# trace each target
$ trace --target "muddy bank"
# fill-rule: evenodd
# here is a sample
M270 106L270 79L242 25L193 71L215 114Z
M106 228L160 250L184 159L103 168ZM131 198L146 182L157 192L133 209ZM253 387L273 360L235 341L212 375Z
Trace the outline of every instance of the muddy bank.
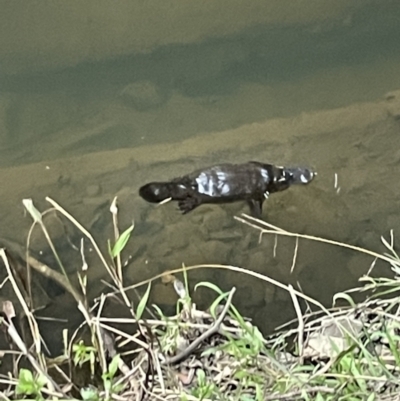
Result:
M147 181L167 179L211 163L257 160L281 164L308 164L316 168L319 174L316 180L307 188L293 188L271 197L265 206L264 217L271 223L290 230L327 237L381 250L379 237L390 229L400 228L399 206L400 190L397 185L393 185L400 156L396 147L400 126L400 93L395 91L385 99L372 103L355 104L341 109L303 114L294 118L269 120L261 124L246 125L234 130L204 135L177 143L95 153L0 170L0 177L3 187L1 194L1 236L23 242L31 221L24 215L21 200L29 196L41 210L49 206L44 200L46 195L56 200L91 230L104 249L112 233L109 205L114 196L118 196L121 228L127 227L134 219L136 227L131 241L124 256L126 261L125 276L133 282L182 264L217 263L237 265L261 272L286 283L300 282L304 291L324 302L330 302L333 293L354 284L359 275L368 269L372 260L324 245L301 242L294 272L290 274L295 243L290 239L279 238L274 257L274 238L265 238L259 245L257 233L234 220L232 216L247 211L247 206L241 203L223 206L203 206L186 216L181 216L173 203L157 207L145 203L137 194L138 187ZM208 270L193 272L191 282L207 279L227 288L237 286L245 296L240 300L245 315L255 315L258 324L268 329L289 317L282 314L282 309L291 313L289 295L247 277ZM171 304L174 295L159 284L152 292L157 303ZM46 222L56 239L64 238L65 230L50 214ZM34 251L48 251L40 233L35 231L32 241ZM90 273L92 279L106 276L89 254L88 258L94 263ZM77 244L81 235L71 228L69 235ZM66 255L75 252L67 245L63 251ZM334 173L338 176L338 188L334 188ZM94 284L90 291L99 292ZM69 271L77 267L72 263Z

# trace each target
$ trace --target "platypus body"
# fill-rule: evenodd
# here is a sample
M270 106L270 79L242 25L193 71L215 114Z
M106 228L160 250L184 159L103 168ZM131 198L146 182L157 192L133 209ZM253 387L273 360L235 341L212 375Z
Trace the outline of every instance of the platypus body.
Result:
M197 170L191 173L167 182L150 182L139 189L140 196L145 200L152 203L158 203L170 198L174 201L178 201L179 208L184 215L204 203L228 203L238 201L247 201L250 207L251 214L255 217L261 217L263 201L272 193L282 191L296 184L308 184L316 174L308 168L300 167L283 167L253 161L243 164L221 164Z

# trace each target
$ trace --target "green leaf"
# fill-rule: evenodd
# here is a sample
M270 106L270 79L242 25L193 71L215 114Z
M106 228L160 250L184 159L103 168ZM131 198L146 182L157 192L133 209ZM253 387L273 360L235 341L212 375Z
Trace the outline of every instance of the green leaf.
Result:
M258 401L262 401L264 398L264 392L260 384L256 384L255 388L256 390L256 400Z
M333 304L335 305L337 300L340 299L342 299L347 300L350 305L351 306L355 308L356 306L355 302L354 301L351 296L342 292L338 293L333 296Z
M161 319L165 319L165 317L161 309L161 307L160 309L157 305L153 304L152 306L155 310L158 315Z
M137 308L136 315L137 320L141 319L142 316L146 306L149 297L151 286L151 282L150 284L149 282L148 287L145 293L141 299L139 303Z
M121 234L117 240L112 250L112 257L114 258L122 252L127 243L134 228L133 224Z
M104 389L106 392L110 392L112 387L112 385L111 380L104 378L103 377L104 381L103 383Z
M110 364L109 363L108 371L110 379L114 378L115 375L117 371L120 359L120 355L118 354L116 354L113 358Z
M81 388L80 391L81 396L84 401L94 401L99 399L97 392L98 391L94 388L88 387L84 388Z
M216 318L216 307L220 304L224 297L225 298L229 293L229 292L227 293L223 293L218 296L214 301L210 307L210 312L213 317Z
M33 383L34 381L33 376L31 371L27 369L21 369L19 373L19 380L24 383Z
M30 395L35 393L35 389L32 383L18 383L16 389L16 393L19 394L25 394Z
M35 385L32 373L30 370L26 369L21 369L19 373L19 377L18 382L16 389L17 394L26 394L30 395L36 393Z
M236 308L232 305L231 304L230 309L231 311L240 325L243 329L248 330L248 328L244 320ZM220 295L224 294L222 290L218 287L212 283L208 282L199 282L195 287L195 291L199 287L204 287L212 289Z
M196 291L198 287L205 287L209 288L213 290L219 294L221 294L223 293L221 289L219 287L212 283L208 282L201 282L197 284L196 283L195 289Z
M47 382L47 378L44 375L40 374L39 375L36 380L37 385L40 389L44 387L45 386Z
M206 378L204 370L200 369L198 369L197 372L197 377L199 385L204 385L205 383L205 378Z

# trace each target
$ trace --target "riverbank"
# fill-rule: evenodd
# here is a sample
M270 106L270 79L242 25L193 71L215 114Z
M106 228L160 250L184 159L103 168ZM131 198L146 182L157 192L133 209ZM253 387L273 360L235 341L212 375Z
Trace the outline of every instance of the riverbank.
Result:
M102 399L235 400L345 400L349 399L384 400L399 398L399 321L398 317L400 260L393 247L393 233L388 240L382 239L388 253L382 254L326 239L293 233L243 215L236 219L264 235L295 237L297 250L299 241L315 241L346 248L369 256L372 263L367 274L361 278L361 287L336 294L329 308L301 291L264 275L244 268L222 265L199 265L164 271L150 279L125 285L122 257L131 238L133 226L119 233L117 203L112 204L115 239L109 242L109 254L103 254L91 235L77 220L51 198L46 199L61 217L73 223L88 241L98 258L97 266L86 265L86 247L81 248L81 263L73 275L64 273L68 261L62 261L53 247L57 269L51 268L31 254L15 250L1 250L1 257L8 275L7 285L11 286L18 301L3 301L3 330L7 333L9 351L3 346L1 386L8 399L73 399L98 400ZM297 318L271 333L263 334L235 305L236 287L224 291L210 281L190 283L194 270L228 269L232 274L255 277L263 283L279 287L290 295ZM33 288L19 261L24 258L35 272L60 286L74 299L81 314L81 323L73 331L63 330L64 348L50 355L45 345L49 338L49 331L41 332L40 308L35 310ZM161 280L162 285L173 288L176 300L174 308L168 312L149 302L151 292ZM102 267L109 273L104 292L91 299L87 296L89 285L87 270ZM389 264L394 276L388 279L374 278L373 268L377 259ZM46 233L43 216L30 200L24 200L24 206L35 222ZM209 291L209 307L203 311L196 307L192 294L200 291ZM18 302L22 313L14 317ZM363 301L356 302L355 297L361 294ZM296 263L296 250L293 255L293 267ZM46 236L51 249L52 239Z

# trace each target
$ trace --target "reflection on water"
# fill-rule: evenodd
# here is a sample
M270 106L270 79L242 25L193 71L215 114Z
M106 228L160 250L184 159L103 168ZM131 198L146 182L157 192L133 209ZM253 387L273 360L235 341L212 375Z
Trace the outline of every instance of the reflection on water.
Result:
M265 219L285 229L319 235L381 250L379 236L400 226L397 182L400 94L396 93L384 100L385 92L400 87L398 43L400 8L394 3L337 1L328 14L317 7L302 10L296 19L286 5L272 2L275 19L262 15L262 4L249 11L245 2L232 17L238 24L234 30L223 20L217 30L184 39L186 31L165 34L150 32L154 42L143 52L122 47L111 54L108 41L97 57L90 51L87 59L74 53L74 37L63 36L70 49L59 55L38 45L37 56L32 49L18 48L20 38L7 37L16 46L8 55L0 75L0 129L2 193L2 236L22 242L30 222L23 217L20 205L22 197L33 197L41 211L46 207L43 196L52 196L91 229L104 247L112 232L108 207L116 193L119 197L121 227L127 227L134 218L136 225L133 238L127 250L126 278L129 283L184 264L218 263L241 266L267 275L285 283L299 284L306 293L328 304L333 293L354 284L358 276L368 270L371 261L366 257L325 245L300 241L294 273L290 273L295 243L293 239L266 237L259 243L258 233L234 220L233 215L246 211L241 203L223 206L205 206L186 216L181 216L171 204L156 208L138 199L137 188L148 181L169 179L213 163L255 160L283 164L304 164L316 167L320 174L311 186L272 196L264 214ZM293 314L289 294L244 275L209 269L193 271L190 275L192 285L201 280L213 280L225 290L237 285L243 313L254 316L265 329L270 329ZM153 291L153 300L168 306L174 293L158 282ZM94 257L88 256L94 265L90 275L97 279L104 277ZM49 222L60 245L64 234ZM45 250L42 241L32 242L36 252ZM200 9L191 16L195 19L204 17ZM75 233L72 239L79 244L81 234ZM67 245L65 255L76 252ZM99 290L93 285L91 292L95 295ZM377 103L353 105L360 101ZM342 110L322 111L346 106ZM29 59L34 60L29 71Z

